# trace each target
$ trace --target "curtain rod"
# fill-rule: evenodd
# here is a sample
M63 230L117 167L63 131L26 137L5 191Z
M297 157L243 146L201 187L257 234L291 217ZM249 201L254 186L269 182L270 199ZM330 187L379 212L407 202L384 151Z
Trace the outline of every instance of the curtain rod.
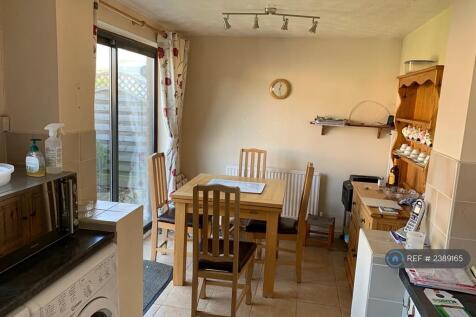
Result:
M108 9L131 21L133 25L137 25L142 27L146 27L157 33L163 34L164 32L147 23L146 21L138 19L137 18L118 8L110 4L103 0L99 0L100 4L105 6Z

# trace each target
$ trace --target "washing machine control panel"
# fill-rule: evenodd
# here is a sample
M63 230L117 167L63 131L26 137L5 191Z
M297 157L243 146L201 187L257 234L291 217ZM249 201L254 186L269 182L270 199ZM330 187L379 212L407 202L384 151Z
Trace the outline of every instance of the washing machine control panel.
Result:
M76 313L82 309L89 301L93 295L105 285L115 274L115 256L113 255L107 258L99 264L91 271L83 276L80 280L71 285L41 309L42 313L41 314L42 317L53 317L76 316Z

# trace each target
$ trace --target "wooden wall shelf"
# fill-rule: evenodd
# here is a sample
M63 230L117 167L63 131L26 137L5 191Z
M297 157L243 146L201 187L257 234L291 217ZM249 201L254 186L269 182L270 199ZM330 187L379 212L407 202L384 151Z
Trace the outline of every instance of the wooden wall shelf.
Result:
M379 125L371 124L356 122L347 122L343 125L330 125L313 122L310 122L310 124L320 126L321 128L321 135L326 135L329 130L329 129L334 128L353 127L368 128L372 128L377 129L377 138L380 139L383 135L384 130L385 131L389 131L388 132L393 128L387 125Z
M405 123L419 127L427 130L431 129L431 123L430 121L426 121L409 119L401 118L397 118L396 121L399 122Z

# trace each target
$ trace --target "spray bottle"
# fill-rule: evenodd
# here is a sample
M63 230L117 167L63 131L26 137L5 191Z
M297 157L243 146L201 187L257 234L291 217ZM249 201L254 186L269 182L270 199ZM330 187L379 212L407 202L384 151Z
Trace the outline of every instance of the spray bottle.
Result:
M49 131L49 138L45 140L45 146L46 168L46 172L53 174L61 173L63 170L62 147L62 143L61 139L59 135L60 129L64 127L64 123L52 123L47 125L44 129Z

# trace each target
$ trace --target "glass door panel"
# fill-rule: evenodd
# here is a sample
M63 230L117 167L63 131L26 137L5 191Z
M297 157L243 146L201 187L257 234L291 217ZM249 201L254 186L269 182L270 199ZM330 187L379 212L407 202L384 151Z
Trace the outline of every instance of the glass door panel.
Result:
M96 150L96 157L97 199L109 201L112 200L112 136L111 113L111 55L112 47L99 44L97 45L96 66L95 97L95 101L94 105L95 109Z
M147 157L154 152L156 145L156 110L155 63L156 49L144 45L106 31L99 31L96 60L95 115L96 142L97 194L98 200L115 201L139 204L144 205L144 225L151 223L151 214L149 206L147 163Z
M155 62L153 58L123 49L118 48L117 53L118 77L118 177L118 200L122 202L144 204L144 221L150 221L150 215L148 205L149 201L148 192L147 161L147 156L154 152L155 142L155 121L154 117L155 109L154 103L155 79Z

